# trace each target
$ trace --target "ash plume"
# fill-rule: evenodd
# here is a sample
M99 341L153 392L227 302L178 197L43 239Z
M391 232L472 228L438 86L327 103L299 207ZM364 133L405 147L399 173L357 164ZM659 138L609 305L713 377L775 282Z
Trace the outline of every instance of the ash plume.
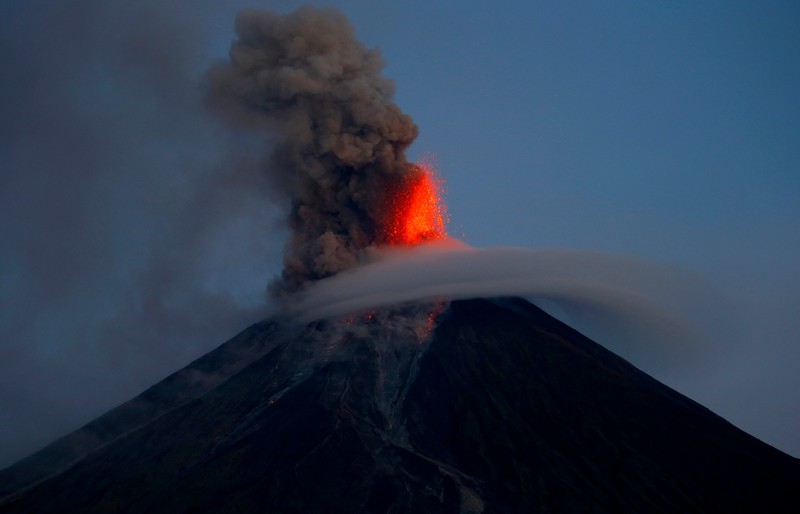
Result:
M355 38L354 29L338 10L303 7L287 15L262 11L242 11L237 15L235 26L237 37L230 50L230 61L214 65L207 74L208 102L217 113L236 125L263 131L267 137L278 134L279 142L263 167L278 189L287 196L291 204L289 223L292 233L286 248L282 276L272 289L278 292L294 291L309 281L327 277L354 266L363 250L379 242L382 192L401 175L414 172L403 153L417 135L417 126L393 103L394 83L381 75L383 63L378 50L368 49Z

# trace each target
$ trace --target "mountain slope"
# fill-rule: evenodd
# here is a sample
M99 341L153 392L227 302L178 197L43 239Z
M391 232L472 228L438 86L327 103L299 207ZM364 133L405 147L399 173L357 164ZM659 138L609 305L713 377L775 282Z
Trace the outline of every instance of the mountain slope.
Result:
M495 496L495 503L502 512L778 512L797 508L800 462L742 432L708 410L663 385L561 323L521 302L511 302L508 309L479 302L454 303L451 317L442 321L420 374L431 381L416 383L408 399L410 440L421 452L457 466L468 475L478 477Z
M204 394L238 372L251 362L276 345L280 339L275 333L277 325L273 322L265 321L253 325L222 345L147 390L135 398L113 409L81 428L57 440L41 450L13 465L0 471L0 500L11 493L44 479L70 466L88 454L129 432L143 426L162 415L191 400Z
M214 385L185 400L156 408L158 415L140 419L64 471L4 499L0 512L431 512L794 512L799 506L800 463L739 430L701 406L670 389L522 299L453 301L432 325L437 306L415 305L299 327L273 322L252 328L249 337L260 338L259 352L247 353L253 360ZM19 474L25 466L7 469L6 476Z

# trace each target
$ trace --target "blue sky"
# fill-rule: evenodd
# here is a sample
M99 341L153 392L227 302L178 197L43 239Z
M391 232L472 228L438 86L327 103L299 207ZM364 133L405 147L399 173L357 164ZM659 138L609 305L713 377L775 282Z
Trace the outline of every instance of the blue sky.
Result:
M434 154L447 184L452 233L475 246L565 247L630 253L704 276L721 294L727 325L718 333L720 350L698 370L659 369L657 376L753 434L794 455L800 455L800 242L800 5L794 2L698 2L661 0L600 2L322 2L344 11L367 46L379 47L397 87L396 101L421 128L410 157ZM0 345L5 379L0 379L0 446L23 448L0 456L8 461L117 404L259 318L264 285L279 268L283 231L267 187L251 177L251 191L216 176L223 161L250 170L246 155L232 156L226 137L200 109L201 74L214 59L226 58L235 12L243 6L288 11L300 2L145 1L135 4L81 0L67 6L54 1L0 2L0 59L5 71L0 93L0 195L2 206L0 265ZM131 333L146 323L149 329L134 337ZM198 323L197 312L215 314Z

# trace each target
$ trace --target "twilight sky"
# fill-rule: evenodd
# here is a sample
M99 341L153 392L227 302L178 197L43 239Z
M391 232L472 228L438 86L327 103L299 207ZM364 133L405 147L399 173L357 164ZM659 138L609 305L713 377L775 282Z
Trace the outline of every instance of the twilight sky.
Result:
M366 45L380 48L397 87L396 102L421 128L410 157L434 154L447 185L452 234L477 247L572 248L631 254L696 275L717 290L713 301L686 297L695 318L707 319L714 349L702 358L663 364L646 359L647 340L629 359L752 434L793 455L800 456L800 166L800 5L790 1L435 2L314 1L343 10ZM220 126L200 105L202 74L215 59L226 58L235 12L244 6L289 11L301 2L41 0L0 0L0 466L6 465L134 395L268 313L263 288L279 267L283 237L280 208L257 169L264 141ZM589 333L614 350L613 335Z

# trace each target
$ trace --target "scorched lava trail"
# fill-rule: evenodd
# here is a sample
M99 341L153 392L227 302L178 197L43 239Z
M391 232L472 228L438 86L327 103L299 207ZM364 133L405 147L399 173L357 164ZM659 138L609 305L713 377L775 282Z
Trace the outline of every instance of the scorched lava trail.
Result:
M387 189L386 214L382 222L382 239L385 244L411 246L448 237L446 227L448 220L447 210L443 195L443 180L438 177L433 166L427 163L413 165L412 172L398 177Z

